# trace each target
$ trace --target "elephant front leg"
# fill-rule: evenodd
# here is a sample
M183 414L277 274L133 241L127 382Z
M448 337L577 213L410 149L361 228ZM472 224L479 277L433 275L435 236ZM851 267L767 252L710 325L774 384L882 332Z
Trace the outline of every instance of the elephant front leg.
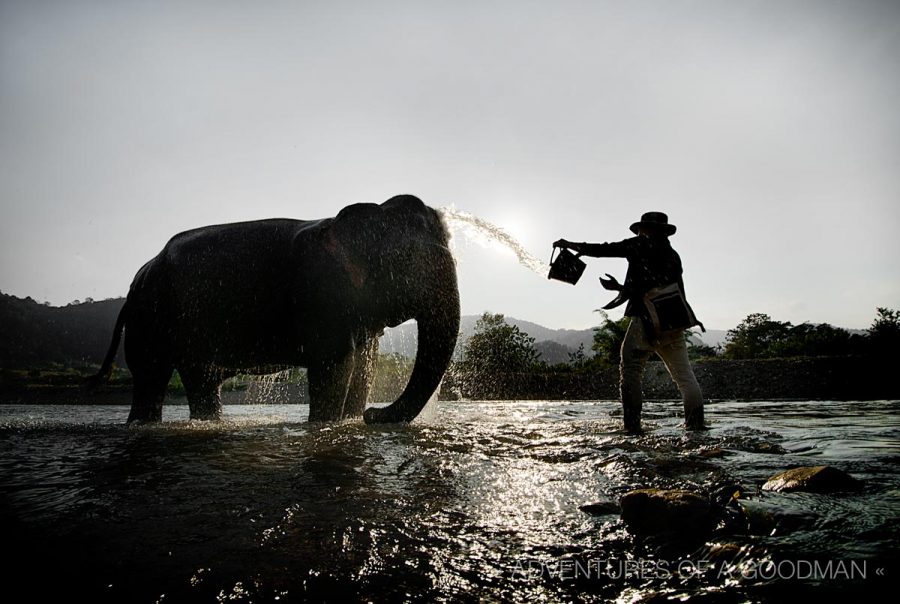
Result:
M354 350L354 367L344 408L344 418L362 417L374 379L375 374L378 346L378 341L377 337L371 337Z
M311 363L308 370L310 405L309 422L336 421L342 419L345 415L345 406L352 377L355 363L355 353L351 352L336 360Z

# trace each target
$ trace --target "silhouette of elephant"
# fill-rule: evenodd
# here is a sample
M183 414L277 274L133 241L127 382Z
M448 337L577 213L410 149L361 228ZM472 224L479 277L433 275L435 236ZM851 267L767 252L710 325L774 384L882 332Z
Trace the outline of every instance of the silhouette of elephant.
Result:
M413 421L438 387L451 359L459 330L460 308L455 262L448 247L449 233L439 213L412 195L399 195L379 204L361 203L343 208L336 217L312 221L273 219L203 227L175 235L158 254L137 272L115 326L112 342L94 384L107 380L124 328L126 361L134 379L133 401L128 421L161 421L163 399L174 369L183 380L192 419L219 419L221 382L239 373L264 374L299 365L308 369L311 421L331 421L362 416L368 424ZM409 383L396 401L386 407L364 409L373 378L378 339L385 327L395 326L414 318L418 325L418 351Z

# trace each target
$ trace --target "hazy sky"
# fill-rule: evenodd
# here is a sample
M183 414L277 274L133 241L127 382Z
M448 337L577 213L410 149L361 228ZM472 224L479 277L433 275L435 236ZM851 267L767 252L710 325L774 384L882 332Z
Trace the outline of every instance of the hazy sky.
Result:
M679 229L672 242L683 258L688 298L707 327L729 329L753 311L796 323L808 320L858 328L870 325L877 306L900 307L900 2L759 1L555 2L502 1L318 2L0 1L0 291L57 303L125 295L135 271L175 233L199 225L268 217L322 218L348 204L412 192L434 206L451 205L504 227L537 257L548 261L554 239L619 241L644 210L664 210ZM598 323L595 310L610 298L596 280L605 271L624 277L624 260L593 260L578 287L551 281L519 265L513 256L459 237L456 241L464 313L498 312L555 327L584 328Z

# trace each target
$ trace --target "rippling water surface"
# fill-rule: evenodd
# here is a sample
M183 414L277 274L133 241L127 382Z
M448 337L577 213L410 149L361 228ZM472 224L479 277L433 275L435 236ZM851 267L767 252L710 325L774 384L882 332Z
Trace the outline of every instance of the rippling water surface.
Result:
M188 422L186 407L166 406L162 425L126 428L127 407L0 406L0 509L4 530L4 590L14 584L27 602L65 595L89 601L147 602L390 601L679 601L779 601L783 596L839 590L854 594L896 579L900 525L900 421L898 402L726 402L708 406L709 432L683 433L675 403L647 403L644 435L636 438L619 432L618 404L613 402L489 402L439 403L412 426L372 427L357 423L318 425L306 423L306 406L227 406L224 422ZM685 487L724 501L737 490L758 517L753 524L730 522L727 512L714 534L672 541L634 538L620 519L615 503L625 492L638 487ZM828 495L755 493L758 482L793 465L835 465L866 482L862 493ZM832 564L825 576L804 574L811 563Z

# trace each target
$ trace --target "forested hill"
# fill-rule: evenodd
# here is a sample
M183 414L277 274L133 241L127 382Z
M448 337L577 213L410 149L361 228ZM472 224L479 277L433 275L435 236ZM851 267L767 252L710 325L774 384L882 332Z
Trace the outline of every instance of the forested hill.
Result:
M23 299L0 292L0 365L4 368L20 368L43 367L56 363L71 366L94 365L101 363L110 343L113 330L118 314L124 302L124 298L120 298L97 301L74 302L62 307L55 307L39 303L29 297ZM119 366L124 366L124 355L121 347L116 361Z
M124 298L95 301L88 299L57 307L38 302L29 297L23 299L0 292L0 367L15 369L39 368L57 364L73 367L100 364L109 345L117 316L124 302ZM528 333L536 336L539 351L548 362L563 362L583 343L586 350L590 350L593 336L592 330L554 330L532 323L510 319ZM416 357L417 331L415 324L405 324L395 329L388 329L381 342L381 352L386 353L397 353L410 358ZM461 329L464 341L474 333L478 316L465 316L462 321ZM125 367L123 347L120 346L116 362L119 367Z

